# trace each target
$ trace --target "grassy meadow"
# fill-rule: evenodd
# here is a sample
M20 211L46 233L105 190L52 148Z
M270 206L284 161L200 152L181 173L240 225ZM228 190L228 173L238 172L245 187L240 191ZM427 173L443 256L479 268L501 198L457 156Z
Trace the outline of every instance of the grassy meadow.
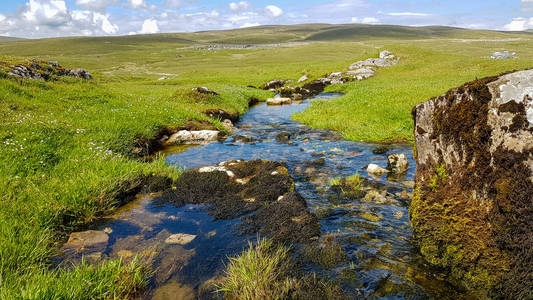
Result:
M179 170L165 166L163 157L145 163L132 156L133 142L138 137L150 138L162 127L180 126L190 118L207 119L201 112L209 108L221 108L243 114L251 97L265 99L272 96L271 92L250 88L275 78L296 80L306 73L311 79L346 68L355 61L377 56L380 50L390 50L403 59L397 66L377 70L375 78L327 88L331 91L342 91L346 95L328 102L316 103L294 118L311 126L337 130L347 139L365 141L412 141L411 107L469 80L510 70L533 68L533 35L456 29L439 27L422 28L316 24L318 25L273 26L227 31L116 37L0 41L0 68L32 59L54 60L69 68L87 68L95 79L91 81L69 78L59 78L49 81L18 80L7 77L4 69L0 75L0 299L98 299L125 298L145 287L149 272L139 259L130 264L110 260L98 266L80 265L68 270L56 269L51 260L70 231L81 229L121 205L118 194L137 187L142 179L153 174L178 178ZM188 96L190 88L204 86L221 93L217 100L202 102ZM190 46L213 44L254 44L287 43L278 46L208 50ZM487 58L494 52L504 50L517 51L516 59L494 61ZM218 119L210 121L221 129Z

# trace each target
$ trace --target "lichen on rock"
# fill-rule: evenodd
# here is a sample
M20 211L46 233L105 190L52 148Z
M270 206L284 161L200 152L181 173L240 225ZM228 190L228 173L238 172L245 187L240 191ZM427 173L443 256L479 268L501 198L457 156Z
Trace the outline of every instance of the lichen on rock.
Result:
M451 270L450 275L455 282L479 297L524 299L533 297L533 217L533 125L533 69L475 80L419 105L413 109L417 162L416 185L410 211L415 238L422 254L428 262Z

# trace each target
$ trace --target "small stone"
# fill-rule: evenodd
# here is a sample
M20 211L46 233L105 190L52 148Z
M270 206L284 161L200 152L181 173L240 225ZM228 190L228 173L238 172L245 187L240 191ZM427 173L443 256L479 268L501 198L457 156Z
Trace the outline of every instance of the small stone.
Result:
M367 172L370 174L377 175L382 175L389 172L388 170L384 169L379 166L375 164L369 164L367 168Z
M165 242L167 244L173 244L186 245L193 241L196 237L196 235L187 234L181 233L177 233L179 234L173 234L166 239Z
M193 88L192 90L202 94L206 94L211 95L218 96L220 95L216 92L211 90L206 87L196 87L198 88Z
M299 78L298 83L300 83L304 82L308 80L308 76L307 75L303 75L303 76Z
M111 234L113 231L110 227L106 227L103 231L108 234Z
M380 192L376 190L372 190L368 192L367 192L363 200L363 201L368 202L370 202L378 204L383 204L388 202L388 201L383 192Z
M394 218L397 219L401 219L404 215L405 214L401 211L396 211L394 214Z

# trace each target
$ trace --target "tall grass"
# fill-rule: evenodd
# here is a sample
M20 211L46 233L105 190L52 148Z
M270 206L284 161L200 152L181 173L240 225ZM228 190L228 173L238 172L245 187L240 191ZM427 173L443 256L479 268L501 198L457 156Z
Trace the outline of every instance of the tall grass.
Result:
M218 292L224 292L225 299L251 300L254 299L286 299L290 291L296 287L297 282L287 276L291 266L289 249L283 246L275 245L270 240L262 238L258 240L254 246L250 241L248 249L238 256L230 259L226 271L226 275L224 279L218 287Z

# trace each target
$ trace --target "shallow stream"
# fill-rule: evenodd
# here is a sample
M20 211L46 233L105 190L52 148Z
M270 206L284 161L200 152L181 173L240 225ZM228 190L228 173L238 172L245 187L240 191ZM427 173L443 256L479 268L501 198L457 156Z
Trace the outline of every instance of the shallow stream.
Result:
M403 153L409 158L410 168L404 178L388 179L386 175L378 179L367 174L365 168L370 162L386 167L388 155L372 153L378 145L347 141L334 132L312 129L292 120L292 114L305 110L312 101L326 101L340 94L324 93L312 99L288 106L268 106L264 103L254 106L240 120L233 135L224 141L168 153L167 163L177 167L192 168L216 164L223 161L261 159L285 162L295 182L296 190L306 198L310 209L319 215L323 235L334 234L347 253L347 261L330 270L309 266L324 277L340 281L344 291L355 299L452 298L455 292L444 280L444 275L426 266L420 258L410 240L412 234L408 217L408 208L415 168L412 147L407 145L392 145L388 153ZM239 220L215 221L205 211L204 206L188 205L178 208L164 202L156 195L139 195L137 200L121 209L118 213L102 222L101 228L109 233L110 241L102 252L103 257L127 257L142 251L151 251L156 271L150 293L144 297L155 299L183 299L208 298L213 295L204 289L206 283L221 276L228 256L239 254L255 236L237 235L235 227ZM389 195L386 202L364 201L347 201L330 189L330 181L335 178L352 176L357 173L382 187ZM164 242L170 234L183 233L196 235L195 239L185 245L170 245Z

